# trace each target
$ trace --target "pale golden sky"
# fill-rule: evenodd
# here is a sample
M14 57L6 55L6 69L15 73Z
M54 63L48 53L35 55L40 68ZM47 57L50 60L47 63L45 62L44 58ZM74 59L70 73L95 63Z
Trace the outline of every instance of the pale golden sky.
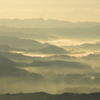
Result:
M73 22L80 21L95 21L100 22L100 0L0 0L0 18L18 18L22 19L31 18L37 18L52 19L56 19L70 21L75 21Z

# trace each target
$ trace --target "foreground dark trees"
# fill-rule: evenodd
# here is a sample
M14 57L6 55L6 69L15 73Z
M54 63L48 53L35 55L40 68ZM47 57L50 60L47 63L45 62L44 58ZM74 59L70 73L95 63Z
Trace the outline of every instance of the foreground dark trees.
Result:
M98 93L84 94L78 94L70 93L66 93L59 95L58 94L56 95L49 94L42 92L38 92L40 93L25 93L11 94L4 94L0 95L0 100L100 100L100 92Z

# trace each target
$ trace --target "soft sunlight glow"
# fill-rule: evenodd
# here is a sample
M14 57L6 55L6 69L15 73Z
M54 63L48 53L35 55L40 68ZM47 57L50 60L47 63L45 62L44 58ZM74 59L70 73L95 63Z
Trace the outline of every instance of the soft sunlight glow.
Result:
M1 0L0 3L0 18L12 18L10 19L15 18L23 19L30 18L37 18L52 19L56 19L70 21L76 22L77 21L95 21L99 22L100 20L99 15L100 17L100 1L98 0L70 0L72 1L64 0L36 0L38 1L32 0L24 0L26 1L20 0Z

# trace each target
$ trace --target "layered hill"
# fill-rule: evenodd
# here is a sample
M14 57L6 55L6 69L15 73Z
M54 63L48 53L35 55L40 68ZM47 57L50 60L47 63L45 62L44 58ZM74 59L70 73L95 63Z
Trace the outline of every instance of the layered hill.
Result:
M44 78L42 76L42 75L34 73L31 73L24 70L17 68L21 66L17 63L6 58L2 56L0 56L0 77L11 77L18 78L16 77L21 78L22 78L24 82L24 79L36 80Z

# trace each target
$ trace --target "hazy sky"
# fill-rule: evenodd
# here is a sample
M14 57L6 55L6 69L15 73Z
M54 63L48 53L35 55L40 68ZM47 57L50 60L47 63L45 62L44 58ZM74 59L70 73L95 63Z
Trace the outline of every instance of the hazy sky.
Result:
M57 19L71 21L95 21L100 22L100 0L0 0L0 18L18 18L22 19L29 18L36 18L53 19Z

